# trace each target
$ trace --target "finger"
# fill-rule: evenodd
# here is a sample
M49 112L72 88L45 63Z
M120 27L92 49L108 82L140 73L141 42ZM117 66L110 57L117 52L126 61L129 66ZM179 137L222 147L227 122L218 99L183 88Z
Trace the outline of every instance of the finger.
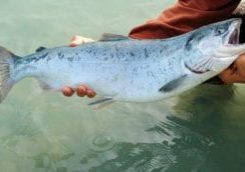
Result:
M225 70L219 74L220 79L226 84L230 84L234 82L234 78L235 72L232 72L234 71L230 68L229 68Z
M74 94L74 90L72 88L68 87L64 87L62 90L64 96L70 97L71 96Z
M245 79L240 76L233 76L232 81L231 79L231 83L244 83L245 80L243 80Z
M245 82L245 78L237 73L238 72L233 73L235 72L231 72L225 75L222 75L224 76L220 78L227 84L238 83L243 83Z
M88 89L87 92L87 96L90 98L92 98L96 96L96 93L92 90Z
M73 38L72 36L71 43L70 42L69 46L74 47L78 45L83 43L83 38L80 36L74 36Z
M71 47L75 47L83 43L83 41L79 40L74 40L76 41L72 41L69 46Z
M77 45L77 44L72 42L68 45L71 47L76 47Z
M87 91L87 87L82 85L83 86L79 86L76 91L78 96L80 97L84 97L86 95Z
M81 36L75 35L77 36L73 36L71 40L71 42L75 41L81 38Z
M71 38L71 42L74 42L72 41L76 40L76 36L75 36Z

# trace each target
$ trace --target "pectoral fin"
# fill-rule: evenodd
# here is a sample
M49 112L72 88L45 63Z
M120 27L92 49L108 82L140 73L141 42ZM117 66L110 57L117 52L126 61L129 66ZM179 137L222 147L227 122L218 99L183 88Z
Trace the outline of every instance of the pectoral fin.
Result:
M187 79L187 75L184 75L180 77L169 82L159 89L160 92L169 92L174 90L178 88L183 82L184 81Z

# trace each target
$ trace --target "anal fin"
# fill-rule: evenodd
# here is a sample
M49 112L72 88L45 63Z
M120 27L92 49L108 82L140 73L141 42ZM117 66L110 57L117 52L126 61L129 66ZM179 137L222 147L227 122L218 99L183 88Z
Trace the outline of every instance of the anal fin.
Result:
M116 101L112 99L114 98L103 98L92 102L87 105L95 107L94 108L94 109L98 110L96 109L100 109L109 105L115 102Z

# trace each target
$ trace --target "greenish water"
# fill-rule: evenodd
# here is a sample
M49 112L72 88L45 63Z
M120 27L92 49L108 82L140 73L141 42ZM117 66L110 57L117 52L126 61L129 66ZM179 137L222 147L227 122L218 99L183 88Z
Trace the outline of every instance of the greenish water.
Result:
M236 85L232 87L226 86L200 86L178 97L156 103L142 104L135 104L117 103L110 107L95 111L86 105L89 100L75 97L67 98L58 93L45 92L40 89L36 81L32 79L25 79L15 86L4 103L0 105L0 166L1 172L124 172L195 172L244 171L245 157L245 90L244 86ZM122 0L118 1L112 0L75 0L71 1L65 0L27 0L23 1L11 0L6 1L0 0L0 45L6 47L18 55L25 55L31 53L39 46L46 46L50 47L67 44L72 36L79 34L96 39L104 32L127 34L131 28L158 14L171 3L171 1L151 0Z

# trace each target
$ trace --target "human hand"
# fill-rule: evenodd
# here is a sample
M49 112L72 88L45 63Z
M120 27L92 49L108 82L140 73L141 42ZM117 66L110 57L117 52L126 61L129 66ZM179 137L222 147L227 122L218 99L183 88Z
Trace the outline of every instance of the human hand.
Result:
M92 98L96 96L96 94L93 90L88 87L84 85L80 85L79 87L75 88L76 89L67 86L62 89L63 94L68 97L72 96L75 92L76 92L79 97L81 97L88 96L86 97Z
M82 85L77 88L74 88L76 89L67 86L62 89L63 94L68 97L72 96L75 92L76 92L79 97L83 97L86 96L90 98L91 98L95 97L96 93L91 89L88 86ZM74 47L81 44L89 42L93 42L95 40L88 38L87 38L80 36L76 36L72 38L70 45L72 47Z
M245 53L242 53L237 59L231 66L222 72L219 76L222 81L227 84L238 83L245 83Z

